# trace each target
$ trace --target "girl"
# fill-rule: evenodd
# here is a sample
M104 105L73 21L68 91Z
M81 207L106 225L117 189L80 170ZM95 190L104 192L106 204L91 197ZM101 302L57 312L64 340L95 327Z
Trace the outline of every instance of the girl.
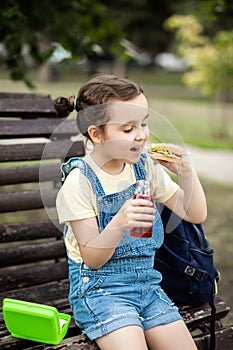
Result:
M192 350L197 349L176 307L160 287L161 273L153 269L154 257L163 240L163 226L158 212L151 201L144 199L133 199L136 181L146 179L151 182L154 200L162 203L186 220L197 223L205 221L206 215L206 203L204 194L196 173L189 162L185 162L182 166L166 162L153 162L149 155L145 154L144 150L149 134L147 123L148 113L148 104L141 88L132 82L109 75L100 75L93 78L81 88L76 99L60 97L55 100L55 109L63 117L73 110L77 111L77 122L80 132L90 140L94 149L82 159L73 158L63 165L62 169L65 181L57 197L57 209L60 223L66 223L65 241L69 264L70 291L69 298L76 323L89 338L95 340L101 350L111 350ZM135 238L130 236L130 230L136 227L147 229L153 225L152 238ZM180 179L181 187L173 182L161 164L178 175ZM181 155L186 156L185 152L178 149Z

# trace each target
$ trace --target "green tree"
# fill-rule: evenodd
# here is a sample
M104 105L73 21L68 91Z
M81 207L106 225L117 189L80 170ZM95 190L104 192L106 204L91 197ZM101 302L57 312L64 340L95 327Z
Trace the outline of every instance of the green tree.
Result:
M172 35L165 31L163 27L163 23L167 18L171 16L174 10L174 1L170 0L116 0L112 0L110 1L106 0L102 2L106 5L108 14L112 21L119 24L120 28L124 31L126 39L134 43L137 47L142 49L151 55L152 59L158 53L167 49L172 38Z
M46 61L52 55L53 49L50 42L59 42L64 48L72 53L74 59L84 54L91 55L94 44L100 45L104 52L113 54L120 50L120 40L122 36L121 32L118 26L110 21L106 12L106 7L97 0L42 0L38 1L18 0L1 0L0 23L0 40L4 45L7 51L7 55L6 66L10 73L12 79L25 81L27 85L32 85L29 73L28 62L29 58L34 65L39 65Z
M224 106L225 103L230 101L231 96L233 89L233 30L225 31L219 31L216 35L211 38L205 35L203 24L199 23L196 17L192 15L182 16L184 15L172 15L166 22L166 26L168 29L176 31L176 37L178 45L178 53L189 61L191 68L191 70L185 73L183 77L184 82L189 86L198 87L204 95L215 99ZM227 122L227 114L224 108L221 118L221 136L226 136L228 131Z
M233 4L231 0L179 0L174 5L175 13L186 15L191 14L195 16L204 27L205 33L210 37L215 36L218 31L227 30L232 30L233 8Z
M124 32L126 38L137 46L150 54L152 58L158 53L172 49L173 34L164 30L163 24L165 20L175 13L179 13L185 15L192 13L198 18L200 22L204 27L206 35L210 37L215 36L217 31L224 30L229 30L232 28L233 6L230 0L178 0L174 2L173 0L127 0L105 0L101 1L106 5L107 12L112 22L116 22Z

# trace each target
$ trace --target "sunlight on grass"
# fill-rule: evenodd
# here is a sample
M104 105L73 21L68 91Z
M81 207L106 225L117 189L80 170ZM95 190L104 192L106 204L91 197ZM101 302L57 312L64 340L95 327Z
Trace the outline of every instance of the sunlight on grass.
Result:
M172 124L181 136L185 143L194 146L208 148L229 149L233 149L233 123L232 119L233 103L226 105L224 111L215 103L205 100L198 91L190 89L184 86L181 81L181 75L176 73L170 74L163 72L156 72L155 70L141 69L140 70L130 69L127 77L142 85L144 92L148 99L151 109L159 113ZM0 91L7 92L26 92L45 93L50 95L53 99L59 96L67 96L76 95L81 85L90 78L85 71L74 69L74 71L68 71L66 70L61 73L60 80L52 82L47 82L35 81L37 89L31 90L25 86L22 82L14 82L8 79L6 73L0 73ZM228 137L217 137L216 135L221 134L222 125L221 120L222 113L227 113L229 117L227 126L224 130L228 132ZM168 135L164 129L164 135L160 135L160 139L166 139L166 142L174 142L172 135ZM153 133L157 126L153 127Z
M225 138L218 137L216 136L220 128L220 123L219 116L221 112L217 106L208 102L187 101L167 100L152 98L149 99L150 106L153 110L158 112L174 126L180 134L186 144L207 148L233 149L233 123L230 119L227 130L229 136ZM230 115L233 107L230 103L226 108L227 113ZM167 140L166 129L164 131L164 135L160 135L160 138ZM156 130L156 125L154 127Z

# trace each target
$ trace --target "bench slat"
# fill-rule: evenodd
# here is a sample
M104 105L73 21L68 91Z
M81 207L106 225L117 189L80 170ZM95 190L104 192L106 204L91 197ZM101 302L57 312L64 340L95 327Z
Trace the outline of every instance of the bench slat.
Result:
M17 138L43 137L50 137L53 133L53 138L70 137L79 133L76 123L77 122L73 119L62 120L57 118L54 118L50 120L40 119L30 119L18 121L18 120L0 120L0 136L2 139Z
M37 343L30 341L26 341L22 339L13 338L10 336L5 337L5 341L3 342L0 341L1 350L10 350L8 349L15 350L50 350L54 349L55 350L99 350L95 342L89 340L86 336L78 334L78 335L63 340L60 344L56 345L49 345L38 343Z
M50 208L55 206L56 197L59 189L53 189L51 190L47 190L43 192L39 191L28 191L16 192L4 193L0 194L0 212L3 213L24 210L41 209L45 206Z
M54 238L52 237L58 238L62 237L63 225L58 225L58 220L54 220L54 222L48 221L43 221L27 222L7 224L0 224L0 242L3 243L21 241L33 240L47 238Z
M50 95L46 94L26 93L0 93L0 117L15 117L15 116L23 118L40 118L42 117L47 118L56 116L56 113L54 109L53 102L51 99Z
M216 350L223 350L227 349L228 350L232 350L233 348L233 327L223 327L223 328L216 330L215 334L216 342ZM209 349L209 342L210 336L211 335L207 334L206 335L198 336L194 337L194 340L198 348L198 350L205 350Z
M211 316L211 310L210 306L207 304L202 306L193 308L194 307L188 306L179 308L180 312L183 317L186 324L188 328L195 328L203 324L209 324ZM215 299L216 313L216 320L219 320L223 318L228 314L230 309L223 301L216 297Z
M99 349L95 342L91 341L84 335L79 334L72 337L66 338L59 344L54 346L43 344L38 343L34 343L30 341L25 341L21 339L13 338L10 336L5 337L3 342L0 340L1 349L6 350L10 349L15 350L21 349L22 350L58 350L99 350ZM233 331L232 327L224 327L220 330L216 330L216 350L232 349L233 339ZM203 336L194 337L194 340L199 350L204 350L208 349L209 335L201 335Z
M63 158L61 159L69 158L75 156L83 156L85 153L83 142L79 141L73 142L69 140L63 140L61 141L56 141L49 143L31 143L8 145L0 145L0 162L19 161L35 160L46 159L52 159Z
M42 243L32 244L22 246L3 248L1 249L0 260L0 266L2 267L18 265L34 262L42 261L52 259L57 259L61 258L66 257L66 252L63 240L56 240L58 241L46 242Z
M54 281L34 286L32 286L15 290L7 291L0 293L0 310L2 307L2 301L5 297L33 302L36 302L57 307L62 312L69 307L68 303L69 283L68 279L64 279L66 280ZM2 315L0 315L1 320Z
M61 180L60 163L56 163L52 164L48 164L24 166L17 166L7 167L1 168L0 173L0 181L1 185L8 185L15 184L30 183L42 181L48 181Z
M68 278L67 269L67 262L67 261L42 265L38 265L30 267L25 267L21 269L14 270L8 269L9 270L0 271L0 292L8 291L16 289L20 289L22 288L54 281L57 281Z

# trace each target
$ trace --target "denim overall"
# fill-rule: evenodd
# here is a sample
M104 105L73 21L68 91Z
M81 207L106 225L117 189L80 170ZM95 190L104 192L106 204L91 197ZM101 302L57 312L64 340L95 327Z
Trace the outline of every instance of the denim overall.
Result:
M156 250L163 244L163 225L158 211L156 211L151 238L135 238L130 236L130 232L125 233L109 261L97 270L90 268L83 263L77 263L68 257L69 267L70 290L69 299L76 323L90 339L95 339L116 329L133 324L147 329L163 323L168 323L181 318L176 308L157 283L161 282L161 273L153 269ZM63 181L71 170L77 166L90 182L97 199L98 223L101 232L128 199L133 198L136 187L136 183L124 190L113 194L106 195L98 178L90 166L83 160L79 158L72 158L66 163L62 165ZM133 165L136 181L146 179L146 173L144 167L146 155L142 155L141 160ZM157 306L157 312L155 307L150 311L147 305L154 302ZM129 309L125 306L130 304Z

